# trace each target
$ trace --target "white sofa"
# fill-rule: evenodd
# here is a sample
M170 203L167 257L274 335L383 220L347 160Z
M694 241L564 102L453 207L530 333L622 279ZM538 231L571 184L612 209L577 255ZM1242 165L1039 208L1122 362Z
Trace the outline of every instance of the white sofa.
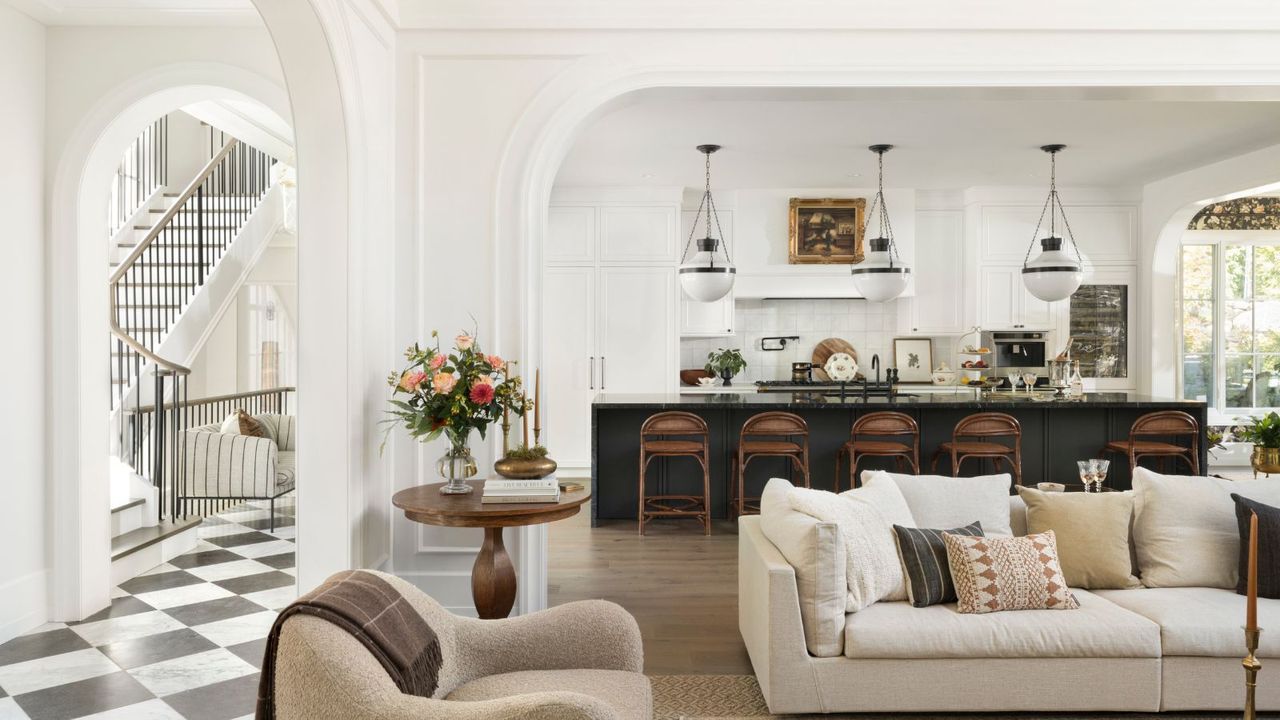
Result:
M177 494L179 515L200 513L203 502L210 505L224 500L272 500L270 530L274 531L274 500L296 488L296 418L288 415L267 414L257 416L272 437L257 437L221 431L221 424L212 424L193 428L182 433L183 453L176 461L179 480Z
M1241 710L1243 702L1243 638L1244 598L1227 589L1197 587L1091 591L1072 589L1081 606L1079 611L1044 610L961 615L953 604L914 609L908 602L880 602L845 617L841 651L833 657L815 657L808 650L796 570L763 532L759 516L739 520L739 627L765 698L773 713L996 711L1085 711ZM1259 656L1264 667L1280 667L1280 600L1259 600L1259 623L1264 629ZM1258 709L1280 711L1280 676L1263 670L1259 675ZM1020 497L1009 498L1012 534L1025 534L1027 513ZM830 525L814 521L815 532L832 532Z

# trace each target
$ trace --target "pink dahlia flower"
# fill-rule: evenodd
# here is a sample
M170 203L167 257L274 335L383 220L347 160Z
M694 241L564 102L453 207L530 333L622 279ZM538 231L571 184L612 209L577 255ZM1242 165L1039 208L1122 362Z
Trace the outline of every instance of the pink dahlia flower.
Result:
M497 355L489 355L485 358L494 370L500 372L504 370L507 362Z
M474 339L472 336L465 334L460 334L455 337L455 343L457 348L464 351L470 349L474 343Z
M434 355L429 362L429 366L432 371L437 370L446 363L447 357L442 354Z
M408 392L415 392L421 384L427 377L427 373L419 371L414 372L407 372L402 375L400 383L401 388Z
M471 388L469 395L470 400L475 403L481 405L486 405L493 401L495 394L494 388L491 384L480 382L476 382Z
M450 373L445 373L441 372L435 374L432 379L432 385L434 390L439 393L450 393L455 386L456 378Z

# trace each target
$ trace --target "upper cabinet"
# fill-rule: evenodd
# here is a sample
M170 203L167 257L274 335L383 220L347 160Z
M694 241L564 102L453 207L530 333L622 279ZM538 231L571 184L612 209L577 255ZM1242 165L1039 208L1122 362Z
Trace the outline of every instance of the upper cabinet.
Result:
M900 332L918 334L947 334L963 332L968 326L965 321L965 293L970 283L966 282L964 264L964 216L961 210L923 210L917 212L915 218L916 228L915 265L912 269L915 296L899 300L898 321Z
M584 205L565 205L549 207L545 254L545 262L561 264L590 263L595 260L596 238L596 207Z
M679 261L679 215L681 188L571 188L556 191L548 211L544 261L550 265L599 264L628 265L672 265Z
M678 258L677 245L677 208L670 206L613 206L605 205L598 208L597 213L599 232L599 256L602 263L639 264L655 264L676 262Z
M1066 212L1072 234L1086 263L1130 263L1137 261L1138 247L1137 205L1067 205ZM1047 215L1038 235L1035 230L1043 207L1038 205L984 205L981 209L978 229L980 258L983 262L1022 264L1033 241L1050 235ZM1055 234L1065 238L1067 233L1060 220ZM1040 251L1037 243L1032 256Z

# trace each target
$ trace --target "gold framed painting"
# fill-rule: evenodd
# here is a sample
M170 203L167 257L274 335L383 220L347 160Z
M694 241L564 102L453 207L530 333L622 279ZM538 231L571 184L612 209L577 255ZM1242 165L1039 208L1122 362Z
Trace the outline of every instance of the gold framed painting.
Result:
M789 264L855 264L864 260L863 248L866 204L865 198L847 199L818 199L792 198L790 202L789 243Z

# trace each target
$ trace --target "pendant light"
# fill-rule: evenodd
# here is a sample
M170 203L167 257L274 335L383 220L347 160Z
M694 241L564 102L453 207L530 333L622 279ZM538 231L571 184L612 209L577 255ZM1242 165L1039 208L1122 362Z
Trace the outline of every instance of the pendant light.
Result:
M878 222L878 237L868 240L869 251L864 261L851 269L854 285L862 296L871 301L882 302L897 298L905 289L910 276L910 268L906 267L898 256L883 194L883 155L894 146L886 144L869 145L869 150L877 154L879 167L878 189L864 222L864 237L872 214L876 214Z
M1038 299L1048 302L1054 302L1068 299L1079 287L1083 279L1083 263L1056 189L1056 154L1067 146L1060 144L1041 146L1042 151L1049 153L1051 161L1051 176L1050 191L1025 258L1022 273L1024 284L1029 292ZM1034 260L1030 259L1046 210L1050 219L1049 236L1040 240L1042 251ZM1056 235L1056 216L1061 214L1067 237L1071 244L1074 257L1063 249L1063 238Z
M688 241L679 268L680 283L685 294L692 300L703 302L715 302L726 296L733 287L736 271L728 252L710 188L710 156L722 146L711 144L697 145L697 150L705 155L705 188L699 207L692 224ZM699 219L703 217L705 211L706 236L697 240L697 251L690 256ZM712 221L715 225L713 234Z

